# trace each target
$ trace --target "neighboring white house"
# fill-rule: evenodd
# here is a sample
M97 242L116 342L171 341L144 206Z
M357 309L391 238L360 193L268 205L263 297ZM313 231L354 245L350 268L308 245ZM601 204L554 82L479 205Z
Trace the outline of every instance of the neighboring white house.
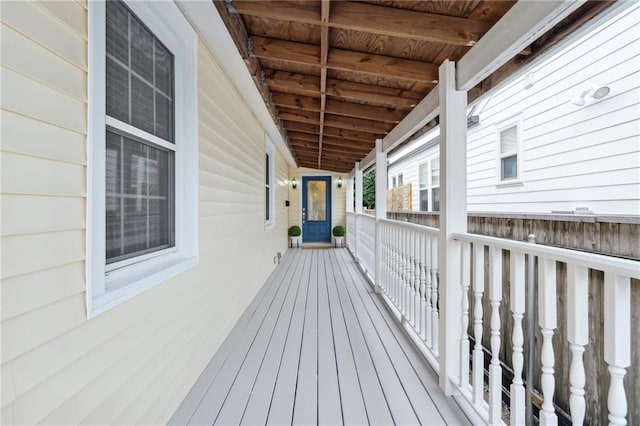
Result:
M490 96L478 100L469 110L469 116L477 116L479 123L469 122L467 144L468 190L468 210L492 212L585 212L632 215L640 215L640 4L636 4L531 67ZM412 210L437 211L439 207L439 177L438 128L391 157L388 172L390 189L401 182L412 185ZM598 84L608 88L596 92Z

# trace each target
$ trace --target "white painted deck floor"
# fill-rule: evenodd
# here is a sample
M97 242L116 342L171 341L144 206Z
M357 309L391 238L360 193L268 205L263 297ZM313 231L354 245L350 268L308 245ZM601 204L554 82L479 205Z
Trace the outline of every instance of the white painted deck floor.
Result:
M271 425L393 425L462 425L470 423L454 400L440 392L437 376L413 345L358 270L346 249L289 249L278 266L208 365L168 424Z

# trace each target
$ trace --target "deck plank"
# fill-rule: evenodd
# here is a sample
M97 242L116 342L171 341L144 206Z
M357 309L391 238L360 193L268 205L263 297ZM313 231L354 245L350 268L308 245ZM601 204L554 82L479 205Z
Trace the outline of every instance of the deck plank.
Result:
M296 389L293 424L310 425L318 423L318 305L318 250L312 250L311 269L307 299L301 350Z
M246 390L252 390L264 361L267 350L277 329L278 321L284 310L286 315L287 306L291 306L296 294L297 286L292 285L295 267L289 267L283 278L283 283L266 316L246 358L243 363L234 381L214 424L227 425L238 425L241 420L251 393Z
M437 376L415 347L410 339L360 272L346 249L291 249L254 299L171 419L170 424L279 425L321 425L469 424L468 420L452 398L445 396L440 390Z
M244 361L248 355L252 344L257 336L266 316L280 291L285 285L282 278L293 262L287 264L287 268L278 268L277 275L279 276L273 280L270 296L261 304L257 306L254 317L247 328L242 335L238 343L233 349L220 372L216 377L203 397L198 407L191 418L190 423L195 424L213 424Z
M331 250L318 250L318 395L323 396L318 401L318 423L324 425L339 425L343 423L340 396L333 332L333 321L330 309L330 303L327 281L327 256Z
M291 424L293 413L298 369L302 339L307 296L309 285L311 251L295 249L287 252L293 252L296 259L303 262L303 270L300 281L297 283L300 287L294 308L294 311L277 378L267 421L267 425L278 425Z
M169 426L179 426L189 423L207 391L229 358L234 349L239 343L249 327L251 322L259 312L258 307L268 305L270 299L277 287L273 286L290 265L294 265L294 258L285 256L278 272L271 275L244 312L216 353L209 362L181 404L168 422Z
M284 351L287 338L294 316L295 301L299 296L301 286L296 286L288 294L280 316L275 326L275 330L249 398L241 423L248 425L266 425L277 377ZM296 261L296 266L292 279L293 283L299 283L302 275L304 261L301 259Z

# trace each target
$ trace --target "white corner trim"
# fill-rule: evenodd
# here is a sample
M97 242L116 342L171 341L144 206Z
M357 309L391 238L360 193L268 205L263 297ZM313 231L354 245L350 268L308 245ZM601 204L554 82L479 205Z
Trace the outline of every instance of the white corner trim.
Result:
M178 5L222 68L229 79L240 95L245 101L267 134L280 150L289 166L298 167L286 143L274 122L241 56L238 51L232 38L212 1L177 0Z

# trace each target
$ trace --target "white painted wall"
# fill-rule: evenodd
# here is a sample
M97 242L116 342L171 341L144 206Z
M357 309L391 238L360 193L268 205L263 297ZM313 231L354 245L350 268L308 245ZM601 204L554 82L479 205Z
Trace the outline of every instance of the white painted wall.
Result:
M190 270L87 322L85 307L85 281L87 49L87 2L2 2L2 113L2 227L1 232L2 424L109 424L165 424L273 268L273 255L286 250L288 165L279 152L276 159L276 225L267 231L264 225L264 131L205 46L200 44L198 61L199 109L199 266Z
M640 5L636 4L568 46L559 50L529 70L534 74L534 86L524 89L525 74L493 93L480 115L480 124L470 128L468 135L468 211L535 212L570 211L583 206L598 214L640 214ZM523 124L522 165L522 185L503 186L498 183L498 151L496 132L503 124L519 117ZM403 172L405 183L412 182L413 210L419 209L417 195L417 166L435 151L429 151L394 163L388 168L390 176ZM608 97L578 107L570 102L578 93L598 82L607 83L611 90Z

